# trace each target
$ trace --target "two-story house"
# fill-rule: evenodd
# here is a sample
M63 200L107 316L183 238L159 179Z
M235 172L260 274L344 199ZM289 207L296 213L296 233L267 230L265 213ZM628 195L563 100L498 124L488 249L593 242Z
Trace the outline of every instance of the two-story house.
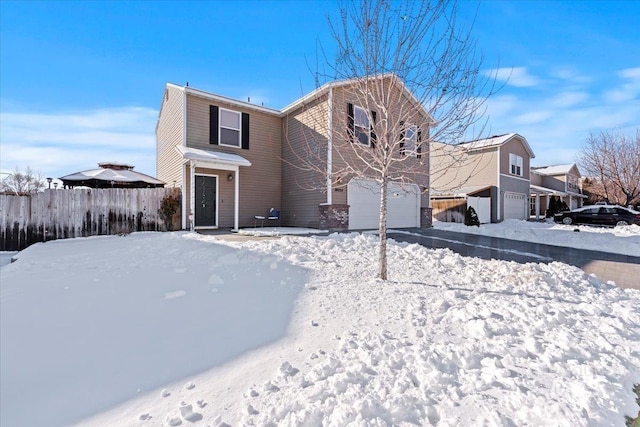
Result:
M464 211L472 205L478 214L481 223L499 222L505 219L529 219L530 160L535 157L533 151L524 137L516 133L511 133L454 145L431 143L431 191L430 195L434 218L441 221L460 222L464 221Z
M548 208L551 197L556 197L565 202L570 209L575 209L582 206L583 200L587 198L582 192L581 179L581 175L576 165L575 163L558 165L534 167L531 168L531 215L537 218L544 217L545 213Z
M182 188L182 228L189 229L254 227L256 214L265 214L272 206L281 210L281 225L346 230L376 228L379 208L378 183L346 174L336 180L331 168L338 170L344 159L344 128L354 137L349 143L374 149L376 138L371 121L376 121L377 112L365 110L351 90L352 82L347 80L326 84L281 110L277 110L183 86L166 83L156 130L157 156L157 177L170 185ZM428 145L425 141L422 154L414 160L422 167L410 184L390 184L388 203L388 226L393 227L417 227L430 225ZM419 123L411 124L413 132L427 142L433 120L398 79L390 75L382 77L398 95L414 101ZM300 155L313 146L324 170L300 168Z

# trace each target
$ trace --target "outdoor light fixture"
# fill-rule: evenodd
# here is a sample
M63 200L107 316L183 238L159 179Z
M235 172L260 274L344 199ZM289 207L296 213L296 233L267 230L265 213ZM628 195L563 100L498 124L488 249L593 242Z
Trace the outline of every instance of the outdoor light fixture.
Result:
M47 177L46 179L48 183L48 187L49 189L51 188L51 184L53 179L51 177Z
M57 189L58 185L58 182L54 182L53 186L54 184L54 189Z
M227 177L227 179L229 182L233 181L234 178L232 173L229 173Z

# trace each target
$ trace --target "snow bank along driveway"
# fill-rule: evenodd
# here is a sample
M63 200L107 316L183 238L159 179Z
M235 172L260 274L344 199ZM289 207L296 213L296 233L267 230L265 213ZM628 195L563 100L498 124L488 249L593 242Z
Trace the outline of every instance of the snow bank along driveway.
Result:
M376 237L354 234L307 238L294 237L238 243L222 243L213 237L187 233L139 234L127 236L61 241L41 245L2 270L1 316L2 340L2 425L60 425L79 420L81 425L284 425L593 426L624 425L624 415L637 415L638 409L631 389L640 379L640 291L617 289L564 264L521 264L462 257L446 249L431 250L417 245L389 243L390 282L375 281Z

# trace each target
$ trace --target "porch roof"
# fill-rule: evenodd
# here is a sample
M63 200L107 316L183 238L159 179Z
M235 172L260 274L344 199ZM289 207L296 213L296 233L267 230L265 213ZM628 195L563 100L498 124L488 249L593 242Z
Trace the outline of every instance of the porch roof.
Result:
M434 198L441 198L462 197L466 197L473 194L477 193L490 188L490 186L475 185L477 186L466 186L453 189L443 190L431 190L430 196Z
M199 161L211 163L215 163L233 166L251 166L251 162L243 157L239 155L224 152L200 149L179 145L174 148L182 155L183 159Z
M561 196L567 196L568 194L564 192L557 190L552 189L545 187L535 185L531 184L530 189L531 193L548 194L556 195Z

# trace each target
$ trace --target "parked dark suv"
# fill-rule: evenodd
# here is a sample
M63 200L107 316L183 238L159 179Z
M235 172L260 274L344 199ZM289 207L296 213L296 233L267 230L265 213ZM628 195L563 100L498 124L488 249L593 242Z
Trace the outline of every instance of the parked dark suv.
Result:
M640 226L640 212L616 205L591 205L569 211L561 212L554 215L554 221L568 225L573 224L584 224L604 226L617 226L635 224Z

